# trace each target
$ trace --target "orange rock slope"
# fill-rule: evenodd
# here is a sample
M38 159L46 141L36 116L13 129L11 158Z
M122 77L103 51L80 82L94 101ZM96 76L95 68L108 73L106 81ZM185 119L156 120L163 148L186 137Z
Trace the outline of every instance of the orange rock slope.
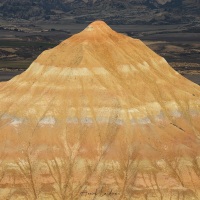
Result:
M12 198L25 199L105 199L180 199L191 200L200 198L200 87L186 79L171 68L165 59L156 54L140 41L115 32L102 21L96 21L89 25L86 29L66 40L54 48L43 52L24 73L15 77L9 81L0 84L0 199Z

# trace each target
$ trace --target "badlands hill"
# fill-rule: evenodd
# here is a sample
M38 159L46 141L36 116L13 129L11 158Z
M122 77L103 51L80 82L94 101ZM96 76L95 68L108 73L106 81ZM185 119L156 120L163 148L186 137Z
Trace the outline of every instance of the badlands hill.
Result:
M96 21L89 25L86 29L66 40L54 48L43 52L24 73L0 84L0 199L13 198L44 199L88 199L95 198L110 199L173 199L198 200L200 196L200 87L186 79L171 68L165 59L155 53L140 41L115 32L102 21Z

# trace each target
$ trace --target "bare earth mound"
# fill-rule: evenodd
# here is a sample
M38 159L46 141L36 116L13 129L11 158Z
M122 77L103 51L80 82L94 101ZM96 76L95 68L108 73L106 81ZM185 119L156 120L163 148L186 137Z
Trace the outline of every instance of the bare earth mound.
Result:
M196 200L200 198L200 87L186 79L172 69L166 61L147 47L140 41L115 32L102 21L96 21L81 32L64 41L56 47L41 54L25 72L7 82L0 83L0 199L64 199L69 200L84 199L127 199L156 200L175 199Z

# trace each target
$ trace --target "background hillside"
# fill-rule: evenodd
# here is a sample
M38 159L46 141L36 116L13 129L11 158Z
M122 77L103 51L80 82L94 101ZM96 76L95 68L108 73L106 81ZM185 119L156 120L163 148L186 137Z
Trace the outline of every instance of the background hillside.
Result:
M198 12L200 8L200 0L122 0L55 0L0 0L0 15L3 19L8 18L31 20L36 20L40 19L45 20L54 20L54 21L65 18L71 19L72 22L81 23L88 21L92 21L99 18L113 24L165 24L186 23L190 22L193 23L197 23L199 19Z

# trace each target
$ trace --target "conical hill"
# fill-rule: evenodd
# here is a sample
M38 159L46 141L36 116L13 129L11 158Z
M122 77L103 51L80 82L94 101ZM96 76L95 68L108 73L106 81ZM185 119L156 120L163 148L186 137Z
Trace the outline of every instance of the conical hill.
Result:
M0 84L0 160L0 200L10 193L12 187L13 197L19 198L38 199L90 199L96 195L105 199L110 199L109 192L114 193L113 199L167 199L179 196L189 200L200 198L200 87L180 75L165 60L150 49L140 40L131 38L114 31L102 21L95 21L81 32L64 41L54 48L43 52L31 65L25 72L8 81Z

